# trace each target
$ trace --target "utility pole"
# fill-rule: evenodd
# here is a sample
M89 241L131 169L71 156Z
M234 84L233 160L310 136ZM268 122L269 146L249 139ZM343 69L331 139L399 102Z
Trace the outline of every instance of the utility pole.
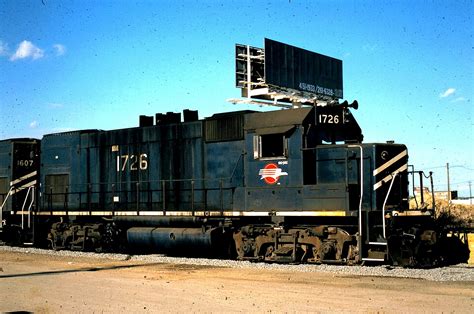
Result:
M469 195L470 205L472 205L472 196L471 185L471 181L469 181Z
M447 193L448 193L447 197L448 203L451 203L451 197L450 184L449 167L449 163L446 164L447 170L447 191L448 189Z

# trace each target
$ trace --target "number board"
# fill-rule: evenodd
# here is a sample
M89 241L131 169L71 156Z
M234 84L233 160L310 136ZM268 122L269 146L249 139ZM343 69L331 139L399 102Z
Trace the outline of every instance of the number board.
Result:
M345 109L341 107L316 107L316 115L315 119L316 125L337 126L345 124Z

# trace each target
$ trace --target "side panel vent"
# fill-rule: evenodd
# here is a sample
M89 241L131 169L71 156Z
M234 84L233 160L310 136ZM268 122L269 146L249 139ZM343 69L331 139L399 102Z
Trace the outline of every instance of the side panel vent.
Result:
M235 140L241 140L244 138L243 125L243 115L236 115L230 116L222 117L211 119L205 121L205 138L206 142L228 141Z

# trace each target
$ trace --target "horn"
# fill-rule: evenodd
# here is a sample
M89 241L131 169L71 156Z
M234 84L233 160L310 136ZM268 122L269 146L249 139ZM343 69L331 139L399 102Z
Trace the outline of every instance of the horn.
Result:
M340 104L342 107L347 107L348 105L348 101L346 100L344 101Z
M358 102L359 101L355 100L347 107L351 107L355 109L356 110L357 110L359 106L358 107Z

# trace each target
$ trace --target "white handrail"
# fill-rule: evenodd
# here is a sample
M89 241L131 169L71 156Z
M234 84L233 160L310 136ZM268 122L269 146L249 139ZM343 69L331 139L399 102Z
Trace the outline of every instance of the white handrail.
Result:
M0 207L0 211L3 211L3 209L10 195L10 194L14 188L15 187L11 187L6 196L1 206Z
M28 228L31 228L31 209L34 203L35 199L35 188L34 186L30 187L32 188L31 201L28 207Z
M30 186L29 185L28 190L26 193L25 200L23 201L23 205L21 208L21 227L22 231L24 228L25 222L25 213L24 215L26 202L28 200L28 196L30 196L30 191L34 189L34 186ZM28 204L28 228L30 228L31 224L31 222L30 224L31 218L30 213L31 207L35 198L34 193L31 193L31 201L29 206Z
M21 214L22 220L21 224L22 230L24 229L24 211L27 200L29 196L30 191L32 187L30 187L32 186L28 187L27 193L24 200L22 207Z
M383 233L383 238L386 239L386 235L385 210L386 204L392 188L394 182L396 177L399 173L401 171L397 171L397 172L392 173L392 177L390 185L386 195L385 198L382 209L382 215Z

